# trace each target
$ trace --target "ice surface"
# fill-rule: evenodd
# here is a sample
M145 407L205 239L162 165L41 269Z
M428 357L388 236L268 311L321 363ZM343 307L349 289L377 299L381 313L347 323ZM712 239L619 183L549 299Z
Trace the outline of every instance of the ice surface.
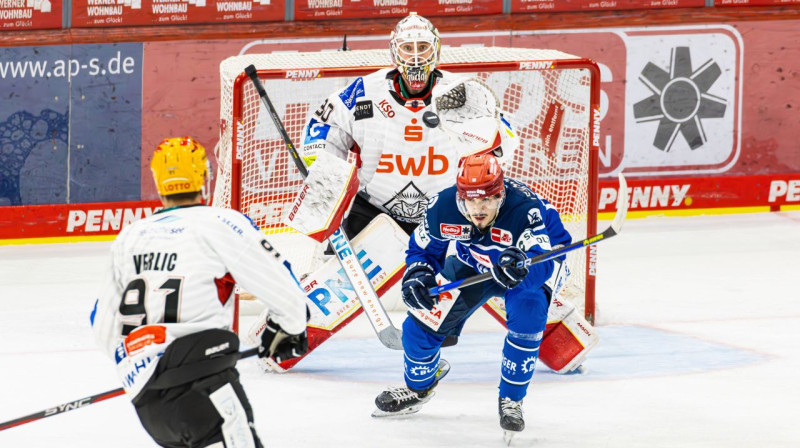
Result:
M539 364L525 404L527 429L513 440L513 447L800 447L800 381L800 212L628 220L621 236L599 245L598 310L600 342L588 359L584 375L557 376ZM268 447L504 447L496 413L496 396L502 338L499 325L480 310L468 324L460 344L442 352L454 367L437 391L437 396L416 415L396 420L370 418L374 398L384 386L401 382L402 355L378 344L366 319L361 316L286 375L265 375L248 359L239 364L243 382L254 407L257 428ZM0 247L0 421L11 420L55 405L119 387L111 362L95 349L88 321L94 294L106 269L109 242ZM124 396L0 432L0 448L75 447L156 447L141 427L129 401ZM399 325L403 316L395 313L392 319Z

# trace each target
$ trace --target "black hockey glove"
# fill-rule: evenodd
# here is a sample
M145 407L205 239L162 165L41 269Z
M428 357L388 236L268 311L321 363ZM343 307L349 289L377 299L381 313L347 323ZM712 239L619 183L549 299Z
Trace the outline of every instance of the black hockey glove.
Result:
M501 252L498 259L498 263L492 267L491 273L495 281L507 289L514 288L522 282L529 271L527 266L519 267L515 266L519 262L524 261L527 257L523 251L515 247L511 247Z
M438 301L438 296L430 296L429 289L437 286L434 270L431 266L423 262L416 262L408 266L403 277L402 290L402 297L405 304L410 308L431 310Z
M291 359L303 356L308 350L308 343L307 334L305 329L299 334L288 334L274 321L268 317L265 329L261 336L261 345L259 348L259 357L271 357L278 363ZM309 316L308 308L307 310L307 321Z

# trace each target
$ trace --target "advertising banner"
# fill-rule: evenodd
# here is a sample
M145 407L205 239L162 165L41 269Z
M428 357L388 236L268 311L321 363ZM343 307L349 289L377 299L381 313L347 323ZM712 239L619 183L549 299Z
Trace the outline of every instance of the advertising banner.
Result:
M754 208L778 210L782 206L800 206L800 173L779 175L692 177L653 179L628 179L629 204L631 212L665 212L698 209ZM599 212L614 212L618 186L617 182L609 180L601 180L600 185Z
M79 237L115 235L128 224L151 215L162 208L160 201L135 201L120 203L96 203L9 207L0 207L0 241L17 239Z
M62 0L0 0L0 31L44 29L60 29L62 26Z
M283 21L285 13L285 2L277 0L81 0L73 3L72 27L84 27L125 26L138 25L164 25L236 22Z
M0 97L0 205L23 205L132 200L140 200L142 90L141 81L142 43L125 43L3 48L0 59L0 91L8 93Z
M714 0L714 6L733 6L737 7L744 6L770 6L793 5L800 5L800 0Z
M295 20L321 20L355 18L404 17L413 11L423 16L502 14L502 0L296 0L295 5Z
M705 0L606 0L602 1L598 0L512 0L511 5L511 13L524 12L556 12L561 11L606 10L643 9L678 8L693 7L705 7Z
M743 39L736 27L710 25L645 29L638 28L568 33L519 33L514 45L555 48L574 54L581 52L595 58L601 68L602 78L601 131L603 135L600 154L600 177L611 176L621 171L630 176L708 175L728 172L732 174L741 174L742 140ZM780 151L791 151L787 146Z

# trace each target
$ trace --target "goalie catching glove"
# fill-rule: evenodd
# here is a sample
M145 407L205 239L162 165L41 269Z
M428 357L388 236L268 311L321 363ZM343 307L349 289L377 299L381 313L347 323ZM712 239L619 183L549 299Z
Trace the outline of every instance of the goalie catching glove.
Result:
M308 350L308 343L307 334L305 329L299 334L287 334L271 317L266 320L265 328L261 336L261 343L258 356L263 358L268 357L273 359L278 363L291 359L303 356ZM310 313L307 307L307 320L309 319Z
M526 254L521 250L515 247L511 247L501 252L498 259L498 263L492 267L491 273L495 281L507 289L512 289L521 283L527 275L529 271L527 266L517 267L517 263L524 262L527 258Z
M434 306L438 301L438 296L431 296L428 291L437 285L433 268L429 265L423 262L416 262L409 265L403 277L402 290L402 297L404 302L409 308L416 309L423 309L432 310Z

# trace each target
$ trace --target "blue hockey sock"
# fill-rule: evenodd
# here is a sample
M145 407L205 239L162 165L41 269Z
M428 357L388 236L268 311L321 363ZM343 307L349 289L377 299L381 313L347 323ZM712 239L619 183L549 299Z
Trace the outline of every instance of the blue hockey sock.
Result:
M439 366L440 351L437 351L436 354L426 359L422 359L416 360L410 357L406 354L404 357L405 381L408 388L419 391L427 389L434 383Z
M508 398L514 401L520 401L525 397L528 385L532 377L538 356L540 341L531 341L527 340L523 341L517 340L513 342L507 337L504 344L503 351L503 357L499 390L500 397Z

